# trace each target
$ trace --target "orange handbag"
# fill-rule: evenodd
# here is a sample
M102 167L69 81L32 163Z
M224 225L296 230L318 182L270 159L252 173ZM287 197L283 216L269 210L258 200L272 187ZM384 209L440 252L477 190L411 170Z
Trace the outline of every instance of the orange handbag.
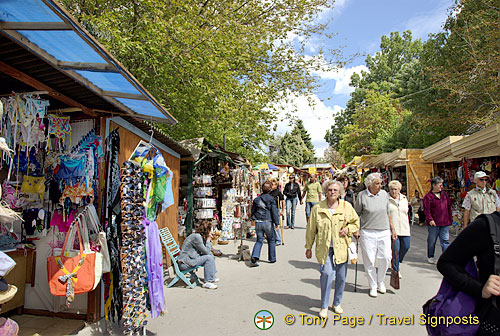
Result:
M60 256L47 257L47 269L49 288L52 295L59 296L66 296L66 302L68 306L73 302L74 295L88 292L92 290L95 282L95 267L96 257L95 252L87 253L83 253L82 238L80 232L78 223L74 222L71 224L76 226L79 240L80 254L74 257L68 257L64 256L69 235L71 229L67 232Z

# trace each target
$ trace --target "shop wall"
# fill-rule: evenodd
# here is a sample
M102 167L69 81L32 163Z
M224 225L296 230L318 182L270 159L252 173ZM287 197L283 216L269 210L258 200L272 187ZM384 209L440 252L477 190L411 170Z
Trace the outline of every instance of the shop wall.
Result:
M407 149L407 174L408 196L411 197L413 196L414 190L419 190L421 196L425 195L430 189L430 180L432 176L433 172L433 163L426 161L422 158L422 150L417 150Z
M160 149L160 151L164 158L166 164L173 172L172 186L174 197L174 204L168 208L158 216L157 222L159 228L168 227L174 238L178 238L178 231L177 224L180 181L180 159L173 156ZM121 127L119 128L120 142L120 150L119 159L120 165L130 157L135 149L140 140L149 141L149 139L145 139ZM117 124L111 123L111 130L117 127Z

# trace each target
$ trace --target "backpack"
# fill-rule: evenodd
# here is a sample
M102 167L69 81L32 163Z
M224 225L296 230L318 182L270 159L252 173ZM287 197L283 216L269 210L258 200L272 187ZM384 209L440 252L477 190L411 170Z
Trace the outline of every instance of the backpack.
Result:
M479 329L480 324L458 322L466 320L469 321L469 316L479 320L475 313L476 303L476 298L454 288L444 277L437 294L423 305L423 312L425 315L427 331L429 335L475 335ZM500 231L494 219L493 215L483 215L488 220L490 232L494 245L495 260L494 269L494 274L500 274ZM474 260L470 260L465 267L466 272L477 280L478 274ZM432 319L441 318L445 321L438 321L433 324ZM495 307L498 305L495 298L491 300ZM451 320L450 318L454 318L452 323L446 323L446 319Z

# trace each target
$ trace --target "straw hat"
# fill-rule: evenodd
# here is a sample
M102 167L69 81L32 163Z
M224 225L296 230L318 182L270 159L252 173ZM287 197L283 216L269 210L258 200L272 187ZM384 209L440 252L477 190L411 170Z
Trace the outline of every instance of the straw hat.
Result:
M7 283L4 278L0 278L0 304L3 304L11 300L16 294L18 290L17 286L7 284Z

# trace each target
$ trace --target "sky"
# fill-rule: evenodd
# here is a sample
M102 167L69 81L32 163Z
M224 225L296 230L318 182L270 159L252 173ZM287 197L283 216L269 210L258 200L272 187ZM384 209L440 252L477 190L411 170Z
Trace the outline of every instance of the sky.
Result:
M324 151L328 146L323 137L334 121L333 114L344 108L353 90L349 85L351 75L362 70L367 70L364 62L367 54L373 55L378 51L381 37L395 31L411 30L414 38L427 39L428 34L440 32L447 17L448 11L453 4L453 0L337 0L334 8L321 13L318 20L330 20L327 32L336 34L329 40L312 39L307 48L308 55L314 55L320 45L325 49L330 49L342 47L342 53L346 59L351 55L360 54L353 61L337 71L315 73L321 78L321 87L309 99L301 96L295 98L294 103L298 111L295 116L303 120L305 128L311 136L317 157L322 157ZM292 128L285 121L278 123L277 134L283 134ZM283 109L282 117L294 108L289 104L281 105ZM300 36L291 36L291 40L300 38Z

